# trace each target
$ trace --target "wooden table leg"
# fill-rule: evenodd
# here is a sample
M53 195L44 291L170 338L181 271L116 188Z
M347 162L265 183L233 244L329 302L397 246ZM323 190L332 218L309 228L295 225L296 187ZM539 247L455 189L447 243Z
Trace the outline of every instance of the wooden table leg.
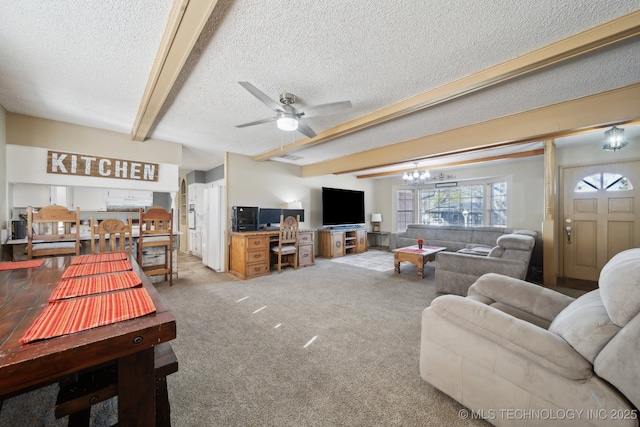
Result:
M395 265L394 273L396 274L400 274L400 263L398 254L394 254L394 267Z
M155 426L155 388L154 365L154 348L150 347L139 352L120 358L118 366L118 427L149 426Z
M423 274L424 266L425 262L423 257L419 257L416 261L418 272L418 278L421 279L423 278Z

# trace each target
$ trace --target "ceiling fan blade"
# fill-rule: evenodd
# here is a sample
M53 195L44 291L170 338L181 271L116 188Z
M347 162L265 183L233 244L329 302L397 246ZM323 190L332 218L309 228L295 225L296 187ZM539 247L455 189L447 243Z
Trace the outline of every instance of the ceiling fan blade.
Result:
M311 117L320 115L329 114L353 107L350 101L342 101L340 102L336 102L311 106L303 110L304 117Z
M317 136L315 132L302 120L298 117L298 126L297 130L306 136L310 138Z
M261 124L271 122L276 120L278 118L276 117L269 117L271 118L267 118L251 122L235 126L238 128L246 127Z
M285 112L285 111L281 104L278 103L270 98L265 94L254 86L248 82L239 82L240 85L244 87L244 88L270 108L278 112Z

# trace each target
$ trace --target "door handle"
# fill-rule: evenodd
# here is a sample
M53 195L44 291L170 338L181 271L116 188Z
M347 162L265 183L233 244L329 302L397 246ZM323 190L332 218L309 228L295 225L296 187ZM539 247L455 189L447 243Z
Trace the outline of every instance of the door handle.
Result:
M572 223L572 219L570 218L566 218L565 221L566 226L565 227L565 231L567 235L567 243L570 244L571 244Z

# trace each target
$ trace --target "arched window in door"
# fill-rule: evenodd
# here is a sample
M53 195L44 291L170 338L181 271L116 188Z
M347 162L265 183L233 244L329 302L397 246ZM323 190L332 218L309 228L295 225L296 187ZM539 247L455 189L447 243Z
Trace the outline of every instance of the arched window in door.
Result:
M600 190L609 191L621 191L632 190L633 186L629 180L629 179L619 174L607 172L596 173L583 178L579 181L574 189L575 193L595 192Z

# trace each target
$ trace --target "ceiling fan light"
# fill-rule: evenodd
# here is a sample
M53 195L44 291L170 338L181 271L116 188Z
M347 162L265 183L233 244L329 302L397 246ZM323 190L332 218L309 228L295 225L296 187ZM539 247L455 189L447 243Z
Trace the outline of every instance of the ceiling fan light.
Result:
M281 130L286 131L293 131L297 130L298 126L298 119L295 114L286 113L282 113L278 115L277 123L277 127Z

